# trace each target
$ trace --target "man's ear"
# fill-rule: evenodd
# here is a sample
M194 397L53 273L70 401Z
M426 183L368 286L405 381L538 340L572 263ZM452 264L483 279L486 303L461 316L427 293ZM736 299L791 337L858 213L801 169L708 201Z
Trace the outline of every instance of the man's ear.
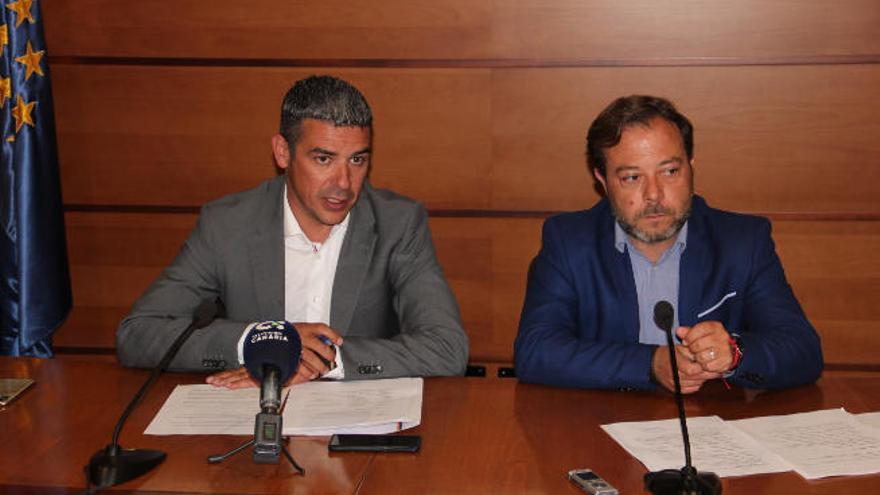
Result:
M598 169L594 169L593 172L594 177L602 186L602 187L606 194L607 194L607 185L605 179L601 174Z
M286 170L290 163L290 150L286 140L281 134L277 134L272 137L271 142L273 155L276 165L279 169Z

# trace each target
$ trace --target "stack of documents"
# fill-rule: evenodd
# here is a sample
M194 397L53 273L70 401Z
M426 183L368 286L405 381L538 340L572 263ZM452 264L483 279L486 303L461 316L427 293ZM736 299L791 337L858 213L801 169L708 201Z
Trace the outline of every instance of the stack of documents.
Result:
M794 470L806 479L815 479L832 476L868 474L880 472L880 412L854 416L841 408L780 416L770 416L732 421L725 421L716 416L688 418L687 422L692 451L692 464L701 471L713 472L722 477L778 472ZM657 421L618 423L601 426L607 433L651 471L666 469L679 469L685 465L679 419Z
M297 435L326 436L336 433L389 433L417 426L421 420L423 378L401 378L397 379L342 382L326 381L309 382L285 389L281 397L289 393L283 413L283 432L284 436ZM260 412L258 388L229 390L208 385L179 385L174 390L144 433L154 435L205 434L253 435L255 415Z

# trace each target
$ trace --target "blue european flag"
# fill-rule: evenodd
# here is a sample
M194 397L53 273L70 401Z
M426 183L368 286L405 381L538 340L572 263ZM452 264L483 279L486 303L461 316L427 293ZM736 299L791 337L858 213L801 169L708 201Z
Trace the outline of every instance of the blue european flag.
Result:
M52 356L51 335L63 322L70 310L72 301L59 176L53 108L45 42L38 0L3 0L0 4L3 13L0 17L0 96L2 159L0 170L0 335L0 355Z

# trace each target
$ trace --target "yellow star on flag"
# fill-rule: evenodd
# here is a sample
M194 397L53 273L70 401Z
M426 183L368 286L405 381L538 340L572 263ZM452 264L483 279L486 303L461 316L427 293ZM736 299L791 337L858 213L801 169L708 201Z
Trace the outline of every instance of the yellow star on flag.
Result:
M6 24L2 24L4 25L0 25L0 52L1 54L6 44L7 45L9 41L8 34L8 29Z
M26 53L20 57L16 57L16 61L26 66L26 74L25 81L29 80L29 79L34 72L41 76L45 76L40 64L41 60L45 53L45 50L34 52L30 41L27 41L26 49Z
M21 95L17 95L17 102L16 106L12 108L12 115L15 119L16 133L26 124L34 127L34 122L31 113L36 104L36 101L27 103L22 99Z
M0 108L4 108L6 100L11 98L11 78L0 78Z
M19 0L14 2L5 5L10 9L17 13L16 26L18 27L26 20L33 25L35 21L31 11L33 0Z

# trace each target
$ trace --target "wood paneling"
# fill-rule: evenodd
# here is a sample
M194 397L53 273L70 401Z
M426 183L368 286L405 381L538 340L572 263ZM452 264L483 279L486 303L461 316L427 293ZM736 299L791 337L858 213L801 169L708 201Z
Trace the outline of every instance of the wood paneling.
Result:
M289 58L338 58L487 57L490 38L490 2L486 0L386 0L381 2L338 0L314 1L249 0L245 1L219 0L161 0L149 2L122 2L115 0L76 0L63 2L46 2L44 8L52 55L71 56Z
M68 213L65 217L74 301L74 307L68 319L54 337L54 345L64 347L84 347L115 348L115 331L119 322L129 311L131 306L147 287L175 257L195 222L197 215Z
M495 167L493 207L500 209L570 210L582 208L596 199L584 160L586 130L597 114L616 97L635 93L668 96L695 125L696 190L718 207L755 212L880 212L880 167L868 165L880 163L880 119L880 104L874 96L880 84L880 65L856 66L653 68L500 70L493 80L493 162Z
M559 211L588 207L597 197L583 160L585 132L594 116L615 97L636 92L669 96L696 125L697 189L719 207L756 212L880 212L880 168L871 165L880 162L880 100L874 97L880 84L880 65L827 66L490 70L442 69L350 69L333 71L357 84L371 101L376 113L373 182L424 201L429 208ZM291 82L312 72L307 69L104 67L59 65L55 68L56 102L64 193L66 203L194 205L254 185L272 173L268 139L276 130L280 100Z
M880 305L880 261L875 254L880 251L880 222L775 222L773 235L788 278L803 307L822 336L826 362L832 363L861 363L880 364L876 351L880 336L880 324L876 312Z
M726 57L758 58L850 54L877 54L880 50L880 40L876 35L880 19L880 4L870 0L861 0L837 2L826 0L807 2L792 0L769 2L758 0L705 2L700 0L629 1L573 0L554 1L528 0L515 2L497 2L493 28L493 48L504 54L510 53L522 58L551 58L628 59Z
M219 196L253 186L274 172L268 140L278 129L281 99L293 81L316 72L309 69L250 69L60 66L55 67L57 121L65 203L83 204L127 204L200 205ZM358 86L371 102L375 117L374 168L372 174L375 182L422 199L436 208L490 207L491 151L488 132L490 124L490 77L487 70L436 70L414 71L394 69L378 71L364 70L333 71Z
M698 0L676 1L637 0L624 2L589 0L491 2L487 0L387 0L382 2L335 0L321 1L233 0L157 0L150 2L123 2L115 0L72 0L47 2L43 6L51 53L56 56L278 59L529 59L597 60L674 59L699 63L702 57L809 57L819 55L877 55L880 51L877 28L880 23L880 5L874 0L767 1L755 0L708 2Z
M63 186L76 307L55 340L57 346L111 348L116 324L144 288L172 259L193 222L195 209L211 199L253 186L273 174L268 138L276 132L281 99L292 81L313 73L330 73L348 79L366 93L376 116L372 182L418 199L440 215L431 220L439 255L461 304L475 360L509 363L525 284L526 266L537 250L543 212L587 208L598 198L583 159L585 129L600 109L620 94L647 93L670 97L696 124L696 188L715 207L773 215L778 247L792 285L822 335L829 363L876 365L880 325L872 312L880 300L880 269L874 255L880 247L880 99L880 4L875 0L683 1L533 0L506 2L482 0L292 1L166 0L151 1L70 0L42 2L52 74Z
M880 335L880 324L876 320L876 307L880 306L880 262L872 255L880 249L880 222L783 222L775 222L774 237L791 283L804 308L822 335L827 362L842 364L880 364L873 344ZM56 346L113 347L116 326L138 296L173 258L195 221L195 215L158 214L154 215L69 213L67 223L76 306L69 320L55 338ZM512 362L512 341L516 334L523 299L528 264L540 248L540 231L543 220L539 218L431 218L431 226L440 261L461 306L465 327L471 339L471 361Z

